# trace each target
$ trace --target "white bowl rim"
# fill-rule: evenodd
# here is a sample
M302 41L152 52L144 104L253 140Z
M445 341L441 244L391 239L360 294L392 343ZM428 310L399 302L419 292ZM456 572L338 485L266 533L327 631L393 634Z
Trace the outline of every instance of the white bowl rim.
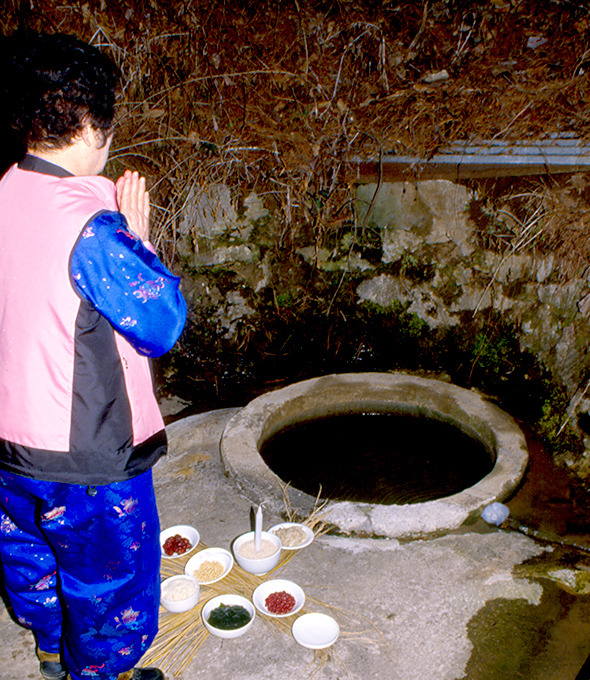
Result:
M167 602L171 607L179 606L183 606L183 604L194 599L194 603L187 610L187 611L193 608L198 602L200 595L200 584L195 578L187 574L176 574L166 578L161 581L160 592L160 604L170 611L173 611L163 602ZM182 600L176 601L170 600L164 596L164 590L165 584L183 578L192 581L196 587L196 592Z
M233 567L234 563L234 557L231 552L223 548L215 547L211 547L199 551L190 557L185 566L185 575L195 578L200 585L210 585L219 581L227 576ZM223 574L215 579L208 581L198 581L192 572L198 569L198 565L209 559L220 562L224 565L224 570ZM228 562L227 566L224 562Z
M230 593L228 592L210 597L203 605L203 612L222 604L224 599L228 601L229 604L245 604L244 606L250 609L253 617L255 614L255 607L250 599L236 593ZM234 600L231 603L230 600Z
M223 632L230 635L239 631L243 632L252 625L256 614L256 609L251 600L243 596L233 593L227 593L225 594L217 595L211 598L204 603L201 610L201 617L206 628L222 633L219 637L224 637ZM251 617L249 621L239 628L226 630L217 628L211 625L206 618L213 609L221 604L237 604L243 606L247 610Z
M235 538L232 544L232 550L237 560L236 547L238 547L243 543L250 539L255 539L255 531L250 531L242 534ZM282 542L278 536L268 531L261 531L261 538L267 538L277 545L277 551L280 553L282 549ZM275 556L276 552L266 558L257 558L261 560L269 559ZM256 558L244 558L240 555L243 559L255 561L258 559Z
M267 557L255 558L245 557L239 553L239 547L248 540L254 540L255 532L251 531L240 535L232 543L232 551L239 566L246 571L255 575L262 576L276 567L281 557L282 543L279 537L266 531L262 531L261 538L266 538L275 544L277 550Z
M295 639L300 645L310 649L323 649L329 647L335 643L339 636L340 630L338 623L333 618L326 614L320 613L307 613L297 618L292 625L292 632ZM318 623L324 627L324 635L319 637L316 642L311 642L309 638L309 632L308 628L312 626L317 626Z
M282 543L282 549L287 550L298 550L306 547L310 545L314 539L315 536L313 530L309 527L303 524L295 522L283 522L269 528L268 532L271 533L280 528L299 527L305 532L307 537L304 542L296 546L287 546Z
M284 579L274 579L261 583L253 592L252 599L254 606L262 613L267 616L277 618L287 617L295 614L302 609L305 603L305 594L302 588L297 584L292 581ZM281 591L282 590L288 592L295 598L296 604L292 610L283 614L276 614L269 611L265 605L265 600L267 596L273 592Z
M244 542L250 538L254 538L255 534L255 531L249 531L241 534L234 539L233 544ZM282 547L282 542L279 537L269 531L263 530L261 533L261 538L266 538L270 537L274 541L278 541L279 547Z
M160 535L159 538L162 558L167 559L176 559L185 557L195 550L200 541L200 533L196 528L190 525L173 525L160 531ZM177 533L181 535L190 534L194 537L184 536L190 540L192 545L190 549L181 554L167 555L163 549L163 544L168 537L173 536Z

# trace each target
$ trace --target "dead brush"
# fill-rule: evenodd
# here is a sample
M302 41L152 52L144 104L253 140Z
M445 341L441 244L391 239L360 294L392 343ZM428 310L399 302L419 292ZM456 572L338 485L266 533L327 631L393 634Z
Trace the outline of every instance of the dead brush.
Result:
M94 0L78 3L48 0L40 4L7 0L0 18L0 31L6 36L17 29L73 32L110 53L123 70L119 125L108 170L113 176L129 165L147 176L155 206L153 232L155 242L169 264L176 259L180 220L190 200L207 186L222 183L245 195L255 190L277 207L276 246L294 248L302 232L311 230L317 248L342 224L344 205L354 223L356 160L363 157L377 162L381 153L405 153L427 158L444 144L463 139L533 139L570 130L583 139L588 137L589 77L584 68L587 52L583 29L589 18L582 5L553 3L483 4L468 14L447 11L445 2L386 4L376 13L372 4L357 0L325 11L313 0L283 3L264 0L253 9L237 1L204 3L163 3L152 0L115 4ZM552 37L543 50L522 49L518 32L506 35L507 20L516 27L523 25ZM446 68L449 78L429 83L428 75ZM582 241L582 235L570 231L567 238Z

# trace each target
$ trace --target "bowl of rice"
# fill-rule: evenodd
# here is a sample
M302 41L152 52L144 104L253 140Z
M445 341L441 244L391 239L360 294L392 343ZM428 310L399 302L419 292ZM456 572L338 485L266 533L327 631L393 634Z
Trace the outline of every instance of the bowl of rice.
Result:
M287 550L298 550L308 546L314 540L314 534L311 528L303 524L291 522L286 522L273 526L268 531L278 536L281 539L282 549Z
M209 585L223 579L232 569L234 562L233 556L229 551L222 548L213 547L202 550L190 558L185 566L185 574L194 577L200 585Z
M199 599L200 590L199 583L192 576L182 575L175 575L164 580L161 585L161 592L160 601L163 607L169 611L175 613L179 613L187 611L195 607Z
M275 567L279 560L281 552L281 541L279 537L269 532L261 531L260 549L256 551L255 538L255 532L251 531L244 534L235 539L232 547L235 558L241 568L250 573L258 575L263 575Z

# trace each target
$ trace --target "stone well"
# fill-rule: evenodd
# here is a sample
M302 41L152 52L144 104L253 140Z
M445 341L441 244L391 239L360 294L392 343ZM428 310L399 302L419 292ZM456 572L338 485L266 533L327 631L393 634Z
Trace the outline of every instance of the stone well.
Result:
M342 534L397 538L417 537L443 533L459 527L468 519L478 516L484 507L493 502L505 500L520 483L529 459L524 435L511 417L478 393L441 381L397 373L359 373L330 375L300 382L258 397L234 415L225 427L220 444L221 457L226 473L252 502L261 503L278 514L285 514L286 502L299 517L307 517L316 505L317 499L285 484L266 464L260 454L260 446L275 433L297 423L328 416L352 413L398 413L437 419L455 425L468 435L480 441L489 451L494 463L493 469L476 484L458 493L431 501L401 505L388 505L329 500L322 511L323 518Z

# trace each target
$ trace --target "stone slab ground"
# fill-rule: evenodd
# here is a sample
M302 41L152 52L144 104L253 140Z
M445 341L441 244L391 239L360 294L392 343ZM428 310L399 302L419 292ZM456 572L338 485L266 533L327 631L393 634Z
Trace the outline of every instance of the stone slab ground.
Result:
M590 651L590 597L570 595L546 579L520 575L520 565L556 559L553 550L523 535L489 527L481 521L438 538L400 542L394 539L357 539L322 535L287 563L280 576L299 582L307 594L325 603L355 613L349 617L339 610L326 610L339 620L343 633L333 648L317 653L299 646L290 634L275 631L259 615L248 634L233 641L208 637L185 672L177 680L212 678L239 680L346 680L517 680L574 680ZM228 548L236 536L250 529L250 503L223 474L218 450L221 433L235 408L188 417L169 426L170 455L154 469L162 526L183 523L197 525L204 543ZM0 644L3 662L0 677L4 680L20 680L38 677L32 636L13 621L5 605L0 606ZM264 528L283 518L267 515ZM322 607L311 603L310 608L321 612Z

